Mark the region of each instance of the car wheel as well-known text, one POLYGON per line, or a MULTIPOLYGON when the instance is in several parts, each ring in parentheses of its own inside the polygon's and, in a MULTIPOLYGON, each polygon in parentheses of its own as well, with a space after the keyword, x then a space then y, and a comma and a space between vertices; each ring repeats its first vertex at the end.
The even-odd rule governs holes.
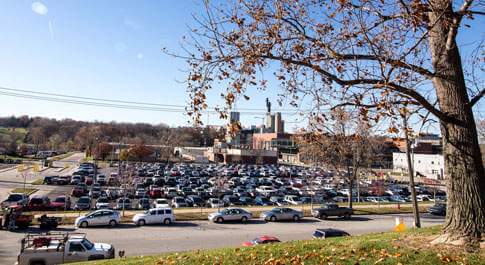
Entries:
POLYGON ((351 215, 349 213, 345 213, 347 214, 344 214, 344 219, 348 219, 346 220, 351 219, 351 215))
POLYGON ((298 215, 294 215, 293 218, 294 221, 297 222, 301 219, 300 218, 298 215))
POLYGON ((326 220, 328 216, 325 214, 321 214, 319 217, 319 219, 326 220))
POLYGON ((87 221, 83 221, 82 223, 81 221, 80 227, 83 228, 87 228, 88 226, 88 222, 87 221))
POLYGON ((110 220, 109 224, 111 227, 115 227, 117 224, 118 223, 114 220, 110 220))
POLYGON ((270 221, 274 222, 275 221, 278 219, 274 216, 271 216, 270 219, 270 221))
POLYGON ((166 225, 170 225, 172 223, 171 219, 167 218, 164 220, 164 224, 166 225))
POLYGON ((219 217, 215 220, 219 223, 222 223, 223 222, 223 218, 221 217, 219 217))
POLYGON ((139 220, 137 223, 138 226, 144 226, 146 224, 145 220, 141 219, 143 220, 139 220))
POLYGON ((243 216, 241 219, 242 222, 245 223, 249 220, 248 219, 246 216, 243 216))

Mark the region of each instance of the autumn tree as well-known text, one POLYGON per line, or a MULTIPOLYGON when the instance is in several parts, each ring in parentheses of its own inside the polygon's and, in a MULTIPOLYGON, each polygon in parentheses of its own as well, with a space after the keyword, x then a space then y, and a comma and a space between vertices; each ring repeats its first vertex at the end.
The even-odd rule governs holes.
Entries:
POLYGON ((378 155, 382 150, 382 146, 377 137, 372 135, 372 129, 369 123, 364 122, 357 116, 344 110, 343 108, 338 108, 329 113, 331 122, 325 123, 310 123, 310 128, 308 128, 298 142, 301 154, 305 155, 306 152, 310 152, 312 157, 318 161, 335 170, 338 174, 345 182, 349 189, 348 202, 350 209, 353 205, 354 193, 354 186, 358 187, 359 175, 367 170, 371 167, 372 162, 376 162, 378 155), (338 173, 342 171, 346 173, 338 173))
POLYGON ((95 154, 95 157, 102 160, 105 160, 108 155, 110 155, 113 150, 113 146, 106 142, 102 142, 98 144, 97 144, 94 150, 95 154))
MULTIPOLYGON (((183 47, 187 54, 175 54, 188 61, 189 70, 187 82, 191 101, 188 112, 197 123, 207 106, 208 91, 216 87, 220 88, 226 105, 218 107, 222 116, 227 113, 237 99, 248 98, 245 92, 254 87, 264 89, 270 81, 278 81, 282 89, 281 95, 297 107, 303 98, 314 99, 303 107, 309 113, 325 115, 322 110, 338 106, 349 106, 359 111, 364 119, 378 121, 385 117, 392 129, 399 118, 398 111, 405 109, 421 109, 421 116, 433 115, 439 121, 444 143, 445 173, 448 179, 447 184, 448 197, 446 222, 443 228, 443 234, 438 241, 469 243, 474 246, 485 230, 485 180, 474 117, 472 109, 485 93, 483 87, 470 85, 465 77, 457 37, 459 31, 470 30, 463 27, 464 21, 470 22, 472 17, 484 14, 473 0, 465 0, 457 6, 452 0, 390 0, 374 1, 318 0, 283 0, 277 1, 239 0, 212 5, 206 0, 206 12, 195 20, 200 25, 194 28, 183 47), (267 71, 273 72, 275 79, 268 80, 267 71)), ((319 122, 325 122, 327 117, 323 116, 319 122)))
POLYGON ((18 148, 18 152, 17 152, 19 156, 23 157, 27 155, 29 150, 28 151, 28 146, 25 144, 21 144, 18 148))
POLYGON ((141 161, 145 160, 146 159, 151 155, 155 152, 154 151, 153 148, 142 143, 139 143, 130 148, 129 147, 128 156, 134 160, 141 161))

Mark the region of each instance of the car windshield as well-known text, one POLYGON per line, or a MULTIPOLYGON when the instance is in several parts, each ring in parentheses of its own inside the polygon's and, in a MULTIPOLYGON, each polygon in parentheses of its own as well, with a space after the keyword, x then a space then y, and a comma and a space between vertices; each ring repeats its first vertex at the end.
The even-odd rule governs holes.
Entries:
POLYGON ((23 196, 19 194, 12 194, 8 197, 7 201, 17 201, 22 200, 23 196))
POLYGON ((58 197, 53 201, 56 202, 65 202, 65 199, 67 198, 63 197, 58 197))
POLYGON ((78 203, 87 203, 91 200, 88 198, 80 198, 78 201, 78 203))
POLYGON ((104 197, 102 198, 100 198, 98 199, 98 203, 107 203, 108 201, 108 199, 104 197))
POLYGON ((44 201, 40 198, 34 198, 30 200, 30 203, 33 204, 42 204, 43 202, 44 201))
POLYGON ((81 242, 87 250, 91 250, 94 246, 95 245, 88 240, 86 239, 82 239, 84 240, 81 242))

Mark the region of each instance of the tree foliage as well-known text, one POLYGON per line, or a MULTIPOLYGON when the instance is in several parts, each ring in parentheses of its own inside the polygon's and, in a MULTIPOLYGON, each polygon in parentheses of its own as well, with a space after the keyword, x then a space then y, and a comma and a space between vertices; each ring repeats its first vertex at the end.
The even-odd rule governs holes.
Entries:
MULTIPOLYGON (((189 70, 187 81, 191 100, 189 113, 196 123, 200 122, 202 111, 207 108, 207 91, 219 87, 225 103, 219 110, 223 118, 239 98, 247 98, 246 92, 252 88, 265 89, 270 81, 276 81, 282 89, 279 94, 295 106, 303 104, 311 121, 320 125, 330 121, 328 110, 340 107, 355 108, 363 121, 376 122, 386 119, 390 132, 397 132, 399 120, 411 113, 416 113, 425 121, 434 116, 439 121, 444 142, 445 172, 448 176, 448 202, 444 238, 447 242, 462 238, 474 243, 485 230, 485 188, 485 172, 481 160, 473 109, 485 93, 485 89, 473 78, 467 78, 467 68, 476 64, 463 65, 456 36, 465 22, 485 13, 473 0, 465 0, 458 5, 450 0, 384 0, 380 1, 316 0, 284 0, 278 1, 240 0, 213 6, 208 0, 204 16, 195 19, 199 26, 192 30, 185 46, 186 55, 175 55, 187 59, 189 70), (273 72, 273 79, 268 79, 267 71, 273 72)), ((483 67, 479 67, 475 72, 475 78, 483 73, 483 67)), ((483 54, 477 61, 479 66, 483 66, 483 54)))

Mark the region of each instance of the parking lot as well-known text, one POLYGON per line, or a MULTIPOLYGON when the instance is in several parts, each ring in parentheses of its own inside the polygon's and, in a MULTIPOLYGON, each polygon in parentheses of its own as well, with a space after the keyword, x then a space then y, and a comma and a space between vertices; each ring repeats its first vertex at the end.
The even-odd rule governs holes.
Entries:
MULTIPOLYGON (((395 217, 402 217, 407 227, 412 227, 412 217, 409 213, 399 215, 364 215, 354 217, 350 220, 341 220, 333 219, 324 221, 312 218, 299 222, 264 222, 260 220, 253 220, 246 224, 234 223, 217 224, 206 221, 177 222, 169 226, 157 225, 138 227, 132 224, 127 224, 114 228, 98 228, 76 229, 72 226, 62 226, 57 230, 66 232, 73 231, 87 233, 87 238, 94 242, 106 242, 114 245, 117 250, 125 250, 127 256, 157 254, 167 252, 176 252, 200 249, 206 249, 222 247, 237 247, 246 241, 262 235, 270 235, 278 237, 281 241, 310 239, 313 231, 317 228, 335 228, 344 230, 354 235, 378 232, 392 231, 395 225, 395 217)), ((11 233, 0 230, 0 249, 6 253, 0 253, 0 264, 12 264, 19 249, 19 242, 24 233, 11 233)), ((445 218, 423 214, 422 219, 422 227, 441 224, 445 218)), ((26 232, 39 232, 35 227, 26 232)))
MULTIPOLYGON (((71 175, 43 175, 45 184, 36 187, 47 192, 36 193, 36 197, 46 196, 49 200, 43 200, 43 204, 32 206, 37 210, 88 210, 106 208, 122 210, 147 209, 162 205, 177 208, 193 207, 204 208, 218 208, 232 206, 298 206, 304 204, 319 204, 331 202, 344 202, 348 200, 349 189, 337 172, 291 166, 259 165, 172 164, 156 163, 124 163, 118 166, 116 164, 96 169, 96 177, 93 163, 84 163, 70 171, 71 175), (66 200, 66 203, 54 203, 66 200)), ((410 202, 410 194, 406 184, 360 180, 359 196, 354 192, 354 200, 376 204, 393 202, 398 203, 410 202)), ((418 199, 423 201, 446 200, 445 193, 439 188, 418 186, 418 199)))

